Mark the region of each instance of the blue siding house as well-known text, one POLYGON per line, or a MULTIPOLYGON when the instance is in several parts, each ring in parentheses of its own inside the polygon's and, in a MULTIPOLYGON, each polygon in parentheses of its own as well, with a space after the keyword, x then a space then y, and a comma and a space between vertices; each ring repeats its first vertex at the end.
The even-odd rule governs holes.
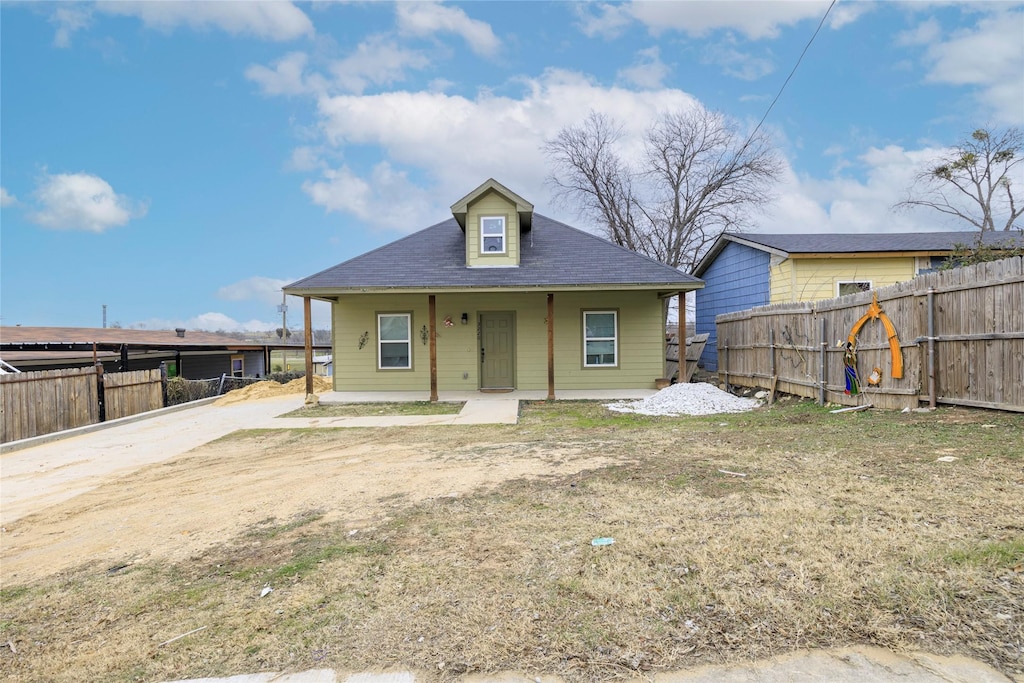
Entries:
POLYGON ((769 304, 770 295, 769 266, 770 253, 735 242, 728 242, 717 256, 699 276, 706 281, 705 288, 696 290, 696 315, 695 334, 708 333, 709 338, 698 365, 711 372, 718 371, 716 320, 716 315, 769 304))

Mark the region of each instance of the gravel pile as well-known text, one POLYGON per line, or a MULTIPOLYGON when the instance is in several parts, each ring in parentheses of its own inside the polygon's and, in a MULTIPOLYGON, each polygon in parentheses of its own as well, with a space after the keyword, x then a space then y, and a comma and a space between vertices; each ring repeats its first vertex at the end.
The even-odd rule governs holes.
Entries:
POLYGON ((642 400, 606 404, 607 408, 614 411, 662 416, 673 415, 706 415, 722 413, 732 413, 750 411, 761 403, 755 399, 737 397, 719 389, 708 383, 685 383, 671 385, 652 396, 642 400))

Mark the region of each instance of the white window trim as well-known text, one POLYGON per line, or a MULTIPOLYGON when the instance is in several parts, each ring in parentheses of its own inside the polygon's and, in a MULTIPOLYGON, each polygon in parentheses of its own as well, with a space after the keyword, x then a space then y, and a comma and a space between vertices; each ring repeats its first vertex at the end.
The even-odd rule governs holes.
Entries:
MULTIPOLYGON (((507 222, 505 216, 491 215, 482 215, 480 218, 480 254, 486 256, 503 255, 507 254, 508 247, 507 222), (502 249, 498 251, 486 251, 484 247, 485 238, 484 225, 487 220, 501 220, 501 236, 502 249)), ((495 237, 498 235, 490 234, 486 237, 495 237)))
POLYGON ((412 335, 411 313, 385 313, 377 313, 377 369, 386 371, 393 370, 412 370, 412 335), (382 366, 382 343, 401 343, 403 342, 408 345, 408 366, 382 366), (381 337, 381 318, 384 317, 402 317, 406 318, 407 324, 407 338, 404 340, 383 340, 381 337))
POLYGON ((232 377, 245 377, 245 372, 244 368, 245 366, 244 359, 244 355, 238 354, 233 354, 230 358, 230 373, 232 377), (240 374, 235 375, 234 362, 237 360, 241 362, 240 370, 240 374))
POLYGON ((841 286, 847 284, 868 284, 868 291, 874 289, 873 281, 869 280, 842 280, 836 282, 835 295, 837 297, 846 295, 840 294, 841 286))
POLYGON ((586 368, 610 368, 619 366, 618 327, 618 311, 614 310, 587 310, 583 312, 583 327, 582 331, 583 341, 583 366, 586 368), (586 320, 587 316, 592 314, 612 314, 614 317, 614 337, 587 337, 586 320), (614 342, 614 351, 615 362, 610 364, 606 363, 588 363, 587 344, 588 341, 610 341, 614 342))

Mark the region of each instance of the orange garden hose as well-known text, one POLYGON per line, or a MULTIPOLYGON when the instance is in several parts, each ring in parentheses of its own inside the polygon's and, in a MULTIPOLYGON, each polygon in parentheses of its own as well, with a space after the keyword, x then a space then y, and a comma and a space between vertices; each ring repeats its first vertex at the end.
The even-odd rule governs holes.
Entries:
POLYGON ((892 377, 898 379, 903 377, 903 359, 901 347, 894 325, 878 304, 877 299, 877 294, 875 294, 872 302, 869 306, 866 313, 855 323, 851 330, 848 340, 851 344, 856 344, 856 337, 863 325, 870 319, 880 319, 887 333, 892 361, 892 377))

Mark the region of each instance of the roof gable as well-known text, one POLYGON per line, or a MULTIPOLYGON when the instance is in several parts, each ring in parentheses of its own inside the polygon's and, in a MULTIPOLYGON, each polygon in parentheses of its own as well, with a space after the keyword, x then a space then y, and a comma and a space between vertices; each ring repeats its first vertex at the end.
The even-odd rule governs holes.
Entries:
POLYGON ((462 230, 466 231, 466 217, 469 205, 489 192, 496 192, 514 204, 519 217, 522 231, 528 231, 531 227, 531 219, 534 208, 532 204, 517 194, 513 192, 492 178, 490 178, 451 206, 452 213, 462 230))

